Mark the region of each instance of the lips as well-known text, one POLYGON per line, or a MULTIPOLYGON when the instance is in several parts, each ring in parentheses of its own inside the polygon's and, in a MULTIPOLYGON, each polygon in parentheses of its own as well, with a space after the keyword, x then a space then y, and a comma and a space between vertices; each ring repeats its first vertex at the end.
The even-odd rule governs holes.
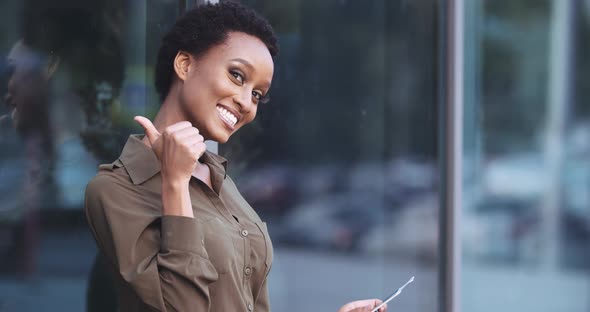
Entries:
POLYGON ((236 111, 233 109, 229 107, 219 104, 218 104, 216 108, 218 112, 220 118, 229 129, 233 131, 235 129, 235 125, 239 122, 242 116, 236 111))

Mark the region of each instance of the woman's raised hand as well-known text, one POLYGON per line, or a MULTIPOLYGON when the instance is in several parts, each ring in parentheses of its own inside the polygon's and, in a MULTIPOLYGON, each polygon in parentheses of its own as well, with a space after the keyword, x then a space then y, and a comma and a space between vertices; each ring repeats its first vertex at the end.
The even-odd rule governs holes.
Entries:
POLYGON ((190 122, 185 121, 177 123, 167 127, 162 133, 158 131, 150 120, 141 116, 136 116, 135 120, 143 127, 152 149, 161 163, 162 187, 162 211, 163 215, 171 215, 193 217, 192 205, 190 200, 189 187, 189 183, 194 170, 198 163, 199 159, 206 150, 203 136, 200 135, 198 129, 192 126, 190 122))
POLYGON ((155 127, 149 119, 138 115, 135 119, 143 127, 154 152, 160 161, 161 165, 162 179, 172 183, 188 183, 200 157, 202 156, 206 149, 203 136, 200 135, 198 129, 192 126, 191 122, 183 121, 167 127, 161 134, 155 127))

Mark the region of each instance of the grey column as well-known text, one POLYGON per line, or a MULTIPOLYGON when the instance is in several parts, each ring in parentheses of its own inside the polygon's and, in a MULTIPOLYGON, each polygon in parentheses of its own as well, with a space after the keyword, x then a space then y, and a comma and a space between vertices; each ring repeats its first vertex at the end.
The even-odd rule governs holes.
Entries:
POLYGON ((461 248, 460 223, 462 208, 462 178, 463 144, 463 110, 464 80, 463 76, 464 64, 464 0, 449 0, 441 4, 444 32, 441 36, 444 57, 440 59, 442 63, 441 87, 442 97, 440 111, 442 136, 440 137, 441 181, 440 192, 441 196, 440 232, 441 236, 440 261, 439 307, 441 312, 460 312, 461 270, 461 248))

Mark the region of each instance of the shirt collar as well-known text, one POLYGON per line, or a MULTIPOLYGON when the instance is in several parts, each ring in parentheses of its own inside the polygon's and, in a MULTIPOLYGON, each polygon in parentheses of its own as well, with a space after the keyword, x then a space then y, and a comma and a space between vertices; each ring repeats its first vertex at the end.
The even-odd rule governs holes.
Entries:
MULTIPOLYGON (((144 135, 130 135, 118 160, 123 164, 133 183, 137 185, 143 183, 161 171, 160 163, 152 149, 142 142, 144 135)), ((207 151, 201 156, 201 161, 209 165, 212 170, 212 175, 219 179, 225 179, 227 174, 227 160, 223 157, 207 151)))

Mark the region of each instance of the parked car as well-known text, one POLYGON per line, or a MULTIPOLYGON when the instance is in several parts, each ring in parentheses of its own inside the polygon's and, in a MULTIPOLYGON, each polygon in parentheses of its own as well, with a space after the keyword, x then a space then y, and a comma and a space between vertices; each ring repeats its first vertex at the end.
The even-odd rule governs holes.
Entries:
POLYGON ((375 192, 349 192, 325 195, 295 206, 290 213, 284 216, 280 224, 273 227, 273 239, 276 245, 280 244, 305 247, 350 251, 356 249, 361 238, 384 217, 386 203, 383 200, 383 195, 375 192))
POLYGON ((439 208, 439 202, 437 192, 432 192, 416 198, 399 208, 399 212, 395 214, 392 218, 373 227, 366 234, 360 241, 359 247, 363 254, 370 256, 377 256, 386 255, 404 258, 418 258, 424 261, 433 262, 437 260, 439 241, 438 242, 439 222, 438 214, 439 208))

